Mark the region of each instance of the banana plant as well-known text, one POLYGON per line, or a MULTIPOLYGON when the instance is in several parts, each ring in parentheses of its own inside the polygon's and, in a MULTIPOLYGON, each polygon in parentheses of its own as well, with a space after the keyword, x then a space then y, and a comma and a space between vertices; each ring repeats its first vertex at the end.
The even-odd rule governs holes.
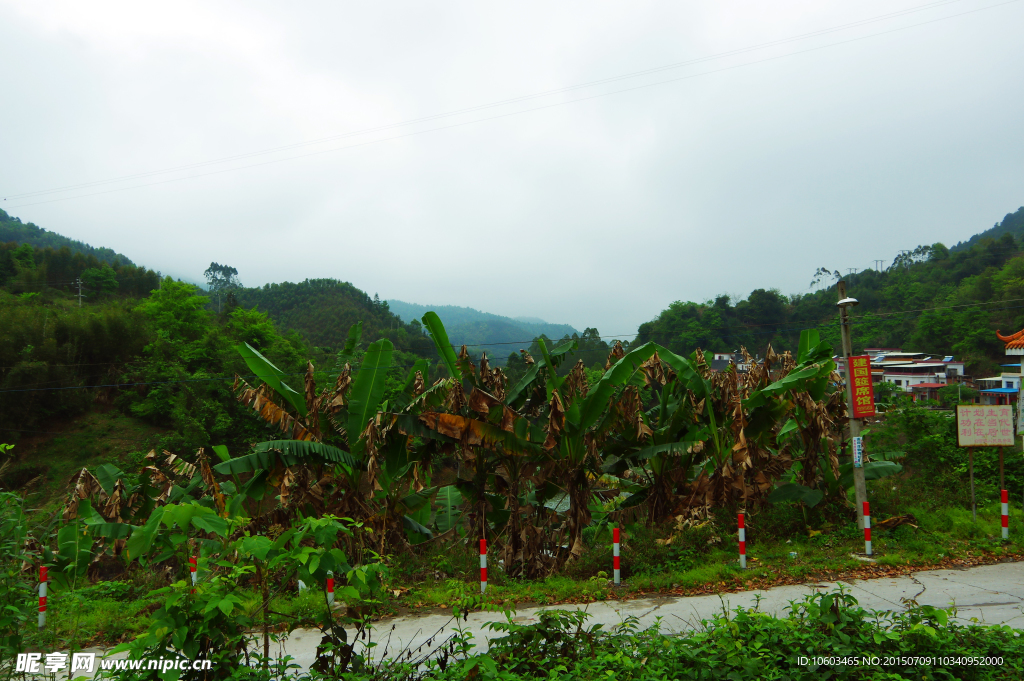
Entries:
POLYGON ((307 365, 303 395, 288 385, 281 371, 251 346, 239 346, 238 350, 249 367, 264 383, 255 389, 236 376, 236 393, 240 402, 248 405, 265 421, 278 427, 290 439, 268 441, 257 445, 252 452, 223 462, 216 467, 218 473, 236 475, 250 473, 278 488, 280 504, 308 500, 307 488, 313 490, 312 501, 318 502, 333 494, 341 503, 335 510, 348 514, 363 515, 370 512, 362 499, 367 496, 366 487, 372 488, 376 466, 374 436, 380 437, 378 415, 381 410, 387 375, 392 366, 394 349, 390 340, 381 339, 369 345, 354 376, 349 362, 358 350, 363 325, 357 323, 350 328, 344 348, 338 354, 338 377, 333 389, 317 390, 312 363, 307 365), (327 420, 334 428, 334 434, 320 426, 327 420), (289 495, 293 488, 299 495, 289 495))
MULTIPOLYGON (((757 426, 750 429, 752 439, 774 435, 774 443, 780 457, 794 461, 792 469, 799 473, 798 483, 813 491, 826 477, 836 481, 840 476, 835 435, 846 412, 842 391, 838 390, 831 345, 821 340, 817 330, 804 330, 801 334, 796 361, 781 378, 754 392, 743 403, 743 408, 749 412, 749 421, 757 426)), ((807 498, 813 502, 816 495, 807 498)))
POLYGON ((686 362, 654 343, 648 343, 621 356, 592 389, 580 383, 581 370, 563 377, 557 376, 558 357, 574 348, 563 345, 550 353, 542 338, 538 342, 542 357, 538 371, 528 373, 510 394, 517 401, 529 394, 532 401, 542 394, 547 398, 546 437, 543 446, 549 465, 547 480, 563 492, 568 502, 563 527, 563 535, 570 548, 567 558, 578 556, 583 551, 582 531, 591 521, 590 507, 592 482, 600 476, 599 446, 608 430, 626 428, 637 442, 649 440, 650 433, 639 397, 639 389, 648 383, 642 365, 660 351, 668 353, 677 361, 681 370, 686 362))
POLYGON ((456 485, 460 497, 465 499, 477 526, 473 531, 477 536, 487 537, 494 533, 506 537, 506 571, 516 575, 515 563, 523 565, 521 501, 520 487, 529 477, 529 469, 541 452, 540 442, 544 436, 543 430, 533 425, 514 408, 527 402, 531 382, 545 366, 557 367, 557 362, 575 346, 575 342, 565 344, 554 353, 548 354, 528 371, 526 376, 502 398, 488 391, 488 387, 500 394, 501 380, 494 382, 494 373, 488 369, 486 355, 481 359, 479 371, 472 363, 465 345, 457 356, 437 313, 429 312, 421 320, 429 331, 449 376, 443 401, 438 395, 425 398, 422 404, 433 406, 420 412, 418 419, 423 425, 452 442, 460 461, 461 476, 456 485), (464 386, 471 388, 469 397, 465 397, 464 386))
MULTIPOLYGON (((834 476, 830 466, 821 461, 819 473, 822 483, 818 488, 811 488, 795 481, 798 471, 792 471, 781 479, 780 483, 766 499, 772 503, 799 502, 810 508, 815 506, 825 498, 840 499, 852 508, 853 504, 849 500, 849 495, 853 488, 853 462, 842 463, 839 467, 839 477, 834 476)), ((902 465, 891 461, 868 461, 863 464, 865 480, 876 480, 899 474, 903 469, 902 465)))

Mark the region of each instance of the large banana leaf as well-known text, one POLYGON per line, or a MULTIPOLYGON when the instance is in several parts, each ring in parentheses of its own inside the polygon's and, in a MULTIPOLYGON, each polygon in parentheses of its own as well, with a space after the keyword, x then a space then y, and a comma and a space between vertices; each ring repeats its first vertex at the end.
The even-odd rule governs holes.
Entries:
POLYGON ((115 485, 118 479, 124 476, 124 473, 119 469, 111 464, 102 464, 96 468, 96 478, 102 488, 108 495, 112 494, 115 485))
POLYGON ((650 488, 645 488, 630 495, 622 503, 619 507, 620 510, 637 506, 646 501, 650 493, 650 488))
POLYGON ((451 376, 462 382, 462 373, 458 366, 457 357, 444 327, 438 315, 432 311, 428 311, 422 318, 423 323, 427 328, 434 343, 451 376))
POLYGON ((213 445, 212 449, 218 458, 222 461, 226 461, 230 459, 230 455, 227 446, 223 445, 213 445))
MULTIPOLYGON (((874 480, 883 478, 898 474, 903 471, 903 466, 891 461, 869 461, 864 464, 864 474, 865 480, 874 480)), ((839 484, 844 488, 851 488, 854 484, 854 480, 853 475, 854 471, 852 462, 846 462, 840 466, 840 471, 839 484)))
POLYGON ((541 452, 539 443, 527 441, 519 437, 515 433, 506 431, 490 423, 454 414, 431 412, 425 412, 417 417, 421 423, 441 434, 469 445, 482 445, 493 450, 501 447, 505 453, 522 455, 541 452))
POLYGON ((436 500, 439 505, 435 520, 438 530, 443 533, 458 525, 462 518, 462 512, 459 508, 463 502, 463 497, 454 485, 450 485, 440 489, 437 495, 436 500))
POLYGON ((819 503, 824 497, 824 493, 819 490, 810 488, 794 482, 790 482, 781 485, 774 490, 766 499, 771 503, 796 502, 802 502, 809 507, 813 507, 819 503))
POLYGON ((509 391, 504 401, 507 405, 518 407, 520 401, 524 401, 529 395, 533 383, 537 378, 541 369, 546 366, 557 367, 567 353, 574 351, 578 348, 578 341, 573 340, 559 345, 545 353, 530 366, 525 374, 509 391))
POLYGON ((361 339, 363 321, 358 321, 350 327, 344 348, 341 352, 341 358, 346 358, 352 357, 361 339))
POLYGON ((251 499, 258 501, 265 497, 269 472, 266 468, 255 473, 242 487, 242 493, 239 497, 243 495, 251 499))
POLYGON ((332 446, 310 441, 279 440, 259 443, 251 454, 230 459, 213 467, 219 473, 227 475, 274 469, 278 462, 286 466, 294 465, 298 463, 342 463, 357 469, 360 464, 350 453, 332 446))
MULTIPOLYGON (((414 534, 423 535, 427 539, 433 538, 433 534, 431 530, 425 526, 419 521, 408 515, 402 515, 402 522, 407 532, 407 535, 414 534)), ((429 523, 429 508, 425 508, 426 513, 420 515, 419 520, 425 520, 425 517, 429 523)), ((419 543, 415 541, 412 543, 419 543)))
POLYGON ((416 373, 419 372, 425 381, 428 377, 429 369, 429 362, 425 359, 418 359, 410 369, 403 387, 403 392, 411 393, 415 382, 416 373))
POLYGON ((607 371, 595 387, 591 390, 583 401, 580 411, 579 420, 580 429, 588 429, 594 424, 605 410, 612 395, 617 388, 628 384, 633 377, 639 373, 638 369, 640 365, 651 357, 660 348, 655 343, 649 342, 636 349, 629 352, 607 371))
POLYGON ((250 369, 259 378, 266 383, 291 404, 301 416, 306 416, 307 409, 303 395, 299 393, 283 382, 282 378, 285 374, 248 343, 244 343, 236 348, 250 369))
POLYGON ((393 345, 389 339, 380 339, 369 346, 361 363, 351 390, 348 420, 348 432, 350 447, 354 447, 357 439, 371 417, 375 415, 385 390, 386 375, 392 364, 393 345))
POLYGON ((408 513, 414 514, 424 508, 429 508, 430 497, 439 488, 435 487, 430 487, 417 492, 412 492, 406 495, 397 502, 398 507, 408 513))
POLYGON ((798 356, 800 360, 796 367, 786 376, 755 392, 743 402, 743 408, 753 410, 768 403, 768 398, 789 391, 807 391, 814 400, 821 400, 829 377, 835 366, 831 359, 832 347, 826 343, 820 342, 818 331, 806 330, 801 332, 800 345, 798 356))
POLYGON ((441 442, 451 442, 451 438, 433 428, 429 427, 419 419, 419 415, 412 413, 403 413, 399 414, 391 414, 388 416, 394 420, 394 427, 404 434, 427 439, 437 440, 441 442))
POLYGON ((813 362, 820 362, 831 359, 833 350, 832 346, 827 343, 821 343, 819 331, 812 329, 804 329, 801 333, 798 350, 797 363, 801 364, 813 362))
POLYGON ((696 441, 680 441, 676 442, 654 445, 642 448, 630 454, 631 458, 638 460, 646 459, 662 453, 676 453, 685 454, 689 448, 696 444, 696 441))
POLYGON ((148 555, 151 551, 154 540, 159 532, 161 522, 163 515, 163 509, 157 508, 150 516, 144 525, 135 528, 125 546, 125 554, 128 559, 137 559, 144 565, 148 563, 148 555))
POLYGON ((88 526, 88 531, 92 536, 110 539, 126 539, 131 535, 136 527, 125 523, 99 523, 88 526))
POLYGON ((54 577, 64 585, 70 583, 77 577, 84 576, 91 560, 94 541, 84 524, 78 521, 74 521, 61 527, 57 533, 57 549, 56 559, 58 572, 54 577))

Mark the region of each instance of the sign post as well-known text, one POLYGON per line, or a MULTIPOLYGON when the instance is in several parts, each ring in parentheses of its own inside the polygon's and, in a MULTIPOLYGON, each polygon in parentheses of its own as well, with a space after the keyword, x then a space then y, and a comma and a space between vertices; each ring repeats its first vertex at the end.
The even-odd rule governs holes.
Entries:
POLYGON ((973 452, 974 447, 999 447, 1001 481, 1002 483, 1002 447, 1014 445, 1013 410, 1012 405, 957 405, 957 422, 958 446, 968 448, 969 462, 969 470, 973 518, 976 522, 976 505, 974 479, 973 452))
MULTIPOLYGON (((846 387, 848 408, 850 437, 855 440, 860 437, 861 424, 860 419, 874 414, 874 399, 870 368, 870 358, 865 356, 851 358, 852 348, 849 308, 858 304, 857 300, 847 296, 845 281, 838 281, 837 286, 838 300, 837 305, 840 309, 840 321, 843 355, 847 363, 846 387), (855 378, 861 381, 856 389, 867 393, 856 394, 854 383, 855 378)), ((859 528, 863 529, 864 523, 862 508, 866 498, 866 484, 863 466, 853 468, 853 476, 859 528)))
POLYGON ((1004 470, 1004 448, 999 446, 999 464, 1000 486, 1001 490, 1005 489, 1004 470))
POLYGON ((974 477, 974 468, 973 464, 974 458, 974 447, 968 447, 969 461, 969 475, 972 512, 972 519, 975 523, 977 519, 976 508, 976 501, 974 477))

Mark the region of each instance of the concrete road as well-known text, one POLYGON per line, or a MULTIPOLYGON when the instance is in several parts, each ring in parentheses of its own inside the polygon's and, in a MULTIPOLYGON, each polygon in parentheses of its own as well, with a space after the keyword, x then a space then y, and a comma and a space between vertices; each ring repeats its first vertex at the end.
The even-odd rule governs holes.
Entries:
MULTIPOLYGON (((842 582, 867 610, 903 610, 906 606, 903 599, 911 599, 919 604, 944 608, 957 607, 956 619, 962 623, 1005 624, 1024 629, 1024 563, 1006 563, 959 570, 936 570, 919 572, 903 577, 842 582)), ((587 624, 617 625, 629 616, 638 617, 640 628, 648 627, 660 618, 662 630, 667 633, 683 632, 700 626, 701 622, 726 608, 753 607, 759 598, 761 612, 784 615, 792 600, 801 600, 805 594, 836 589, 836 582, 823 582, 753 591, 693 597, 663 597, 522 609, 515 612, 514 621, 525 624, 536 622, 538 611, 545 609, 585 610, 589 615, 587 624)), ((428 639, 437 647, 451 636, 456 626, 449 615, 433 614, 395 618, 377 623, 373 638, 379 643, 373 656, 404 654, 411 649, 414 658, 426 653, 428 639)), ((318 631, 296 630, 285 642, 272 645, 272 651, 280 655, 287 653, 305 670, 312 664, 321 636, 318 631)), ((503 635, 486 629, 487 622, 505 621, 501 613, 480 612, 470 614, 467 621, 458 622, 463 630, 472 633, 477 651, 486 650, 488 638, 503 635)))
MULTIPOLYGON (((1006 563, 959 570, 932 570, 893 579, 858 580, 844 582, 863 608, 877 610, 903 610, 906 606, 901 599, 911 599, 922 605, 957 608, 956 619, 963 623, 1004 624, 1024 629, 1024 563, 1006 563)), ((537 621, 537 612, 544 609, 584 610, 590 615, 587 624, 617 625, 629 616, 637 617, 641 628, 651 626, 660 618, 662 630, 668 634, 694 629, 724 608, 751 607, 760 599, 760 611, 784 615, 792 600, 801 600, 805 594, 836 589, 836 582, 810 584, 785 586, 764 590, 691 597, 663 597, 522 609, 516 612, 514 620, 525 625, 537 621)), ((452 634, 454 624, 448 615, 433 614, 397 618, 380 622, 374 635, 379 644, 374 653, 391 655, 407 650, 426 652, 425 641, 432 639, 435 648, 452 634)), ((320 632, 296 630, 283 647, 304 669, 313 663, 320 632)), ((461 628, 473 634, 478 651, 486 649, 488 637, 500 637, 503 633, 486 630, 486 622, 505 621, 501 613, 480 612, 470 614, 467 621, 460 621, 461 628)))

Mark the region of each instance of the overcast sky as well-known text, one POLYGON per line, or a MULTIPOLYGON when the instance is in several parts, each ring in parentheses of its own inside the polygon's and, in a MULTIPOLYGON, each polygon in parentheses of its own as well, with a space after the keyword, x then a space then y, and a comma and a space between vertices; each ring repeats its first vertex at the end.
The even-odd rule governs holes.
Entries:
POLYGON ((0 2, 0 206, 22 219, 90 244, 110 247, 153 269, 198 281, 211 260, 236 266, 244 285, 332 276, 383 297, 424 304, 451 304, 628 334, 676 299, 701 301, 723 292, 742 297, 759 286, 804 293, 817 267, 864 269, 918 244, 964 240, 1024 205, 1024 0, 945 0, 616 2, 272 3, 0 2))

